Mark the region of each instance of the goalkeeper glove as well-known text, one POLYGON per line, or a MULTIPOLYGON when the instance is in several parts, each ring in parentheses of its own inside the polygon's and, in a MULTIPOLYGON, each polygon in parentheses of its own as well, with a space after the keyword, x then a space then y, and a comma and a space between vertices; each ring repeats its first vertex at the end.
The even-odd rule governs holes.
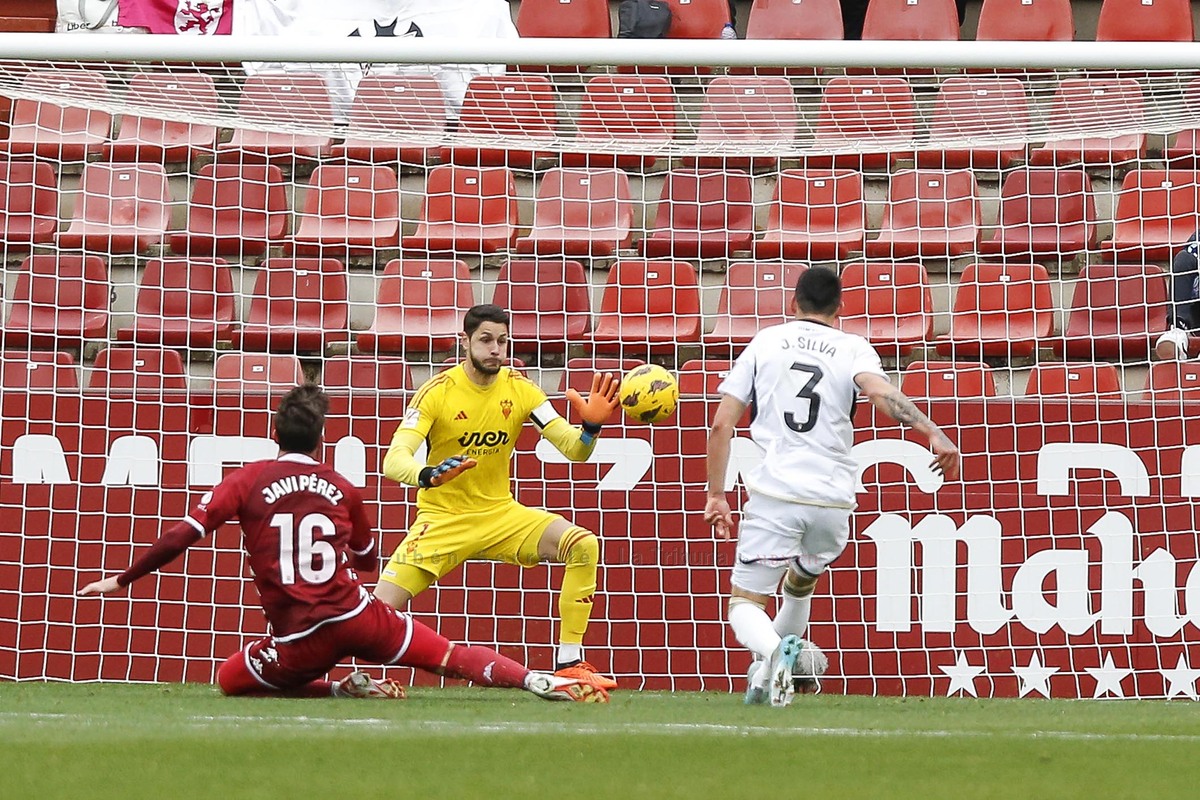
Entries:
POLYGON ((585 445, 590 445, 601 431, 602 424, 607 421, 619 404, 618 395, 619 380, 610 373, 594 373, 591 389, 586 400, 573 388, 568 388, 565 395, 582 420, 582 426, 584 433, 582 440, 585 445))
POLYGON ((464 472, 477 466, 477 460, 459 455, 448 457, 438 465, 424 467, 419 474, 418 485, 422 488, 432 488, 440 486, 457 477, 464 472))

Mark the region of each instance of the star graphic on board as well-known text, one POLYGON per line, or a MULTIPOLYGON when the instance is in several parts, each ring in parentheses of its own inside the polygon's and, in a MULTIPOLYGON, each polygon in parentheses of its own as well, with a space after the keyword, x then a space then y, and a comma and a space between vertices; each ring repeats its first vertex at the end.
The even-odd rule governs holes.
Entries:
POLYGON ((1108 692, 1118 698, 1124 698, 1125 694, 1121 686, 1121 681, 1132 673, 1132 669, 1117 667, 1113 660, 1112 653, 1107 653, 1101 667, 1091 668, 1086 668, 1086 672, 1096 680, 1096 686, 1092 697, 1099 698, 1108 692))
POLYGON ((974 666, 968 663, 966 652, 958 652, 956 656, 956 661, 953 666, 939 665, 939 669, 950 678, 950 683, 946 693, 947 697, 957 692, 967 692, 973 697, 978 697, 977 691, 974 684, 976 677, 984 671, 985 666, 974 666))
POLYGON ((1019 677, 1021 685, 1019 692, 1019 696, 1023 697, 1036 690, 1046 698, 1050 697, 1049 679, 1054 673, 1059 672, 1058 668, 1043 665, 1037 652, 1033 652, 1027 667, 1013 666, 1013 672, 1019 677))
POLYGON ((1189 666, 1185 654, 1181 652, 1176 667, 1169 669, 1160 668, 1160 672, 1169 683, 1165 696, 1169 699, 1177 695, 1182 695, 1193 700, 1199 699, 1196 688, 1196 682, 1200 675, 1200 669, 1194 669, 1189 666))

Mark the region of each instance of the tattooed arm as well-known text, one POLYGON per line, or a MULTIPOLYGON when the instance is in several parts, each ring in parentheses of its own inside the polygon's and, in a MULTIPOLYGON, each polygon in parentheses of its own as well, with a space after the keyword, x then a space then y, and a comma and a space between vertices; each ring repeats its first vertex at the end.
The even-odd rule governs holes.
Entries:
POLYGON ((861 373, 854 378, 862 391, 875 407, 901 424, 910 427, 926 436, 935 455, 930 467, 940 471, 948 478, 953 479, 958 476, 961 458, 961 454, 955 445, 928 416, 923 413, 902 393, 885 378, 873 373, 861 373))

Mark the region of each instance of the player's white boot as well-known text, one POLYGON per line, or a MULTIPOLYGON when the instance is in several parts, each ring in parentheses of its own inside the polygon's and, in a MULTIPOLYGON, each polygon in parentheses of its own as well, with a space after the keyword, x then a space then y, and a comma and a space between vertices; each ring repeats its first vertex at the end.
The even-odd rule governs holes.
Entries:
POLYGON ((782 639, 767 664, 768 686, 770 705, 777 707, 789 706, 795 691, 793 676, 797 660, 803 648, 802 640, 794 635, 788 635, 782 639))
POLYGON ((593 684, 549 674, 531 671, 525 682, 525 689, 543 699, 554 701, 566 701, 600 703, 609 703, 609 696, 606 690, 593 684))
POLYGON ((356 671, 350 674, 334 685, 333 696, 345 698, 356 698, 405 699, 406 695, 405 688, 397 681, 391 678, 379 679, 373 679, 366 672, 356 671))
POLYGON ((747 686, 744 697, 744 704, 749 705, 765 704, 769 698, 765 682, 760 679, 766 676, 764 670, 768 662, 756 660, 751 662, 747 670, 747 686))

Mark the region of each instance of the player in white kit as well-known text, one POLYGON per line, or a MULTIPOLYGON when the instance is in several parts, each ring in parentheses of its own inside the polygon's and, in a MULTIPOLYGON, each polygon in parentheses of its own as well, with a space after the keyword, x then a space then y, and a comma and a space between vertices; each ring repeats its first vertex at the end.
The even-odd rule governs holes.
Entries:
POLYGON ((813 267, 802 274, 795 289, 795 320, 758 331, 718 389, 722 395, 708 440, 706 520, 724 540, 732 535, 733 518, 724 490, 733 430, 749 405, 752 409, 751 438, 765 451, 761 464, 744 477, 749 496, 743 508, 729 606, 729 621, 738 640, 756 656, 749 675, 746 702, 787 706, 794 692, 793 679, 818 577, 846 548, 855 501, 856 464, 850 453, 853 442, 852 413, 860 391, 876 408, 928 437, 935 458, 930 466, 952 479, 958 476, 961 455, 953 442, 886 378, 877 353, 866 340, 835 327, 841 303, 841 280, 830 270, 813 267), (764 609, 783 577, 783 597, 773 621, 764 609))

